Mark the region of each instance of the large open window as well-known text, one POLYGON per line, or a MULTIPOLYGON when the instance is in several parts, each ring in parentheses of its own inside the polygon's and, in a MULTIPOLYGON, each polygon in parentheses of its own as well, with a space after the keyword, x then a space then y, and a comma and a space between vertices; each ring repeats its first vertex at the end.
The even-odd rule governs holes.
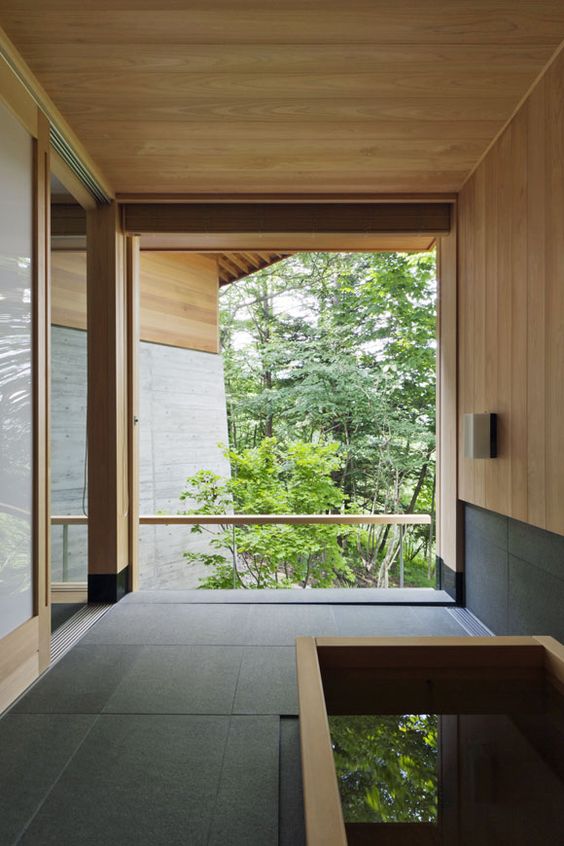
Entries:
POLYGON ((232 588, 427 587, 435 586, 435 523, 436 481, 435 438, 437 321, 435 250, 420 252, 301 252, 290 255, 241 253, 215 254, 144 252, 141 261, 140 399, 140 496, 142 519, 140 550, 140 587, 232 588), (159 514, 177 515, 169 524, 159 514), (219 305, 213 302, 219 281, 219 305))

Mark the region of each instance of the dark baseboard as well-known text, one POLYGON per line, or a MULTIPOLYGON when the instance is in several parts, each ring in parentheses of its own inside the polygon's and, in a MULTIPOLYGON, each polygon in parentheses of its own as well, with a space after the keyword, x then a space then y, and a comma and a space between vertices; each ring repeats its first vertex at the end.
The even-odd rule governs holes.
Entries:
POLYGON ((450 596, 454 599, 457 605, 464 606, 464 572, 456 572, 449 568, 438 555, 436 561, 437 585, 438 589, 444 590, 450 596))
POLYGON ((129 565, 118 573, 98 574, 89 574, 88 579, 88 601, 90 604, 95 603, 116 603, 123 598, 129 590, 129 565))

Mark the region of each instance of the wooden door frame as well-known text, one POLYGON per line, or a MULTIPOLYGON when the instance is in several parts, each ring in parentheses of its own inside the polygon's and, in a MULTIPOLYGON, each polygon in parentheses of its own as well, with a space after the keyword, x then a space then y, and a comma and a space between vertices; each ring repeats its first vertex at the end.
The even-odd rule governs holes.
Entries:
MULTIPOLYGON (((436 424, 437 446, 436 557, 438 584, 460 605, 463 601, 463 530, 462 513, 458 500, 458 454, 457 393, 458 389, 457 208, 455 195, 399 195, 372 196, 368 202, 349 196, 327 202, 306 197, 296 202, 277 203, 273 196, 256 205, 251 198, 234 204, 227 199, 214 203, 207 196, 204 202, 150 203, 123 197, 122 216, 124 232, 143 246, 146 236, 153 236, 149 250, 174 250, 190 252, 220 252, 225 249, 264 249, 265 243, 295 252, 304 251, 304 239, 312 235, 301 230, 305 221, 317 219, 319 227, 309 246, 309 251, 370 251, 370 222, 365 217, 369 213, 391 242, 399 235, 425 233, 435 243, 437 262, 437 386, 436 424), (251 228, 262 222, 255 247, 251 228), (405 214, 404 225, 395 230, 403 210, 405 214), (243 212, 245 226, 239 231, 243 212)), ((137 540, 132 526, 139 521, 130 516, 130 551, 134 562, 131 589, 137 589, 137 540)), ((132 480, 138 478, 137 446, 130 446, 130 503, 138 502, 132 480)), ((130 378, 137 379, 137 363, 130 318, 130 378)), ((130 387, 130 419, 137 415, 133 409, 138 397, 132 399, 130 387)), ((130 438, 137 438, 131 421, 130 438)))
MULTIPOLYGON (((51 235, 66 237, 70 235, 78 235, 86 237, 86 220, 85 213, 89 210, 96 208, 96 201, 69 166, 51 146, 50 155, 50 175, 54 175, 68 191, 76 204, 61 207, 66 211, 65 215, 61 220, 57 214, 53 215, 53 210, 62 209, 59 205, 49 206, 52 220, 51 235), (69 211, 71 215, 69 222, 69 211)), ((52 582, 50 577, 49 586, 52 603, 87 603, 87 582, 52 582)), ((48 245, 49 257, 53 251, 52 238, 49 238, 48 245)), ((77 251, 83 249, 86 255, 86 243, 82 247, 76 246, 77 251)))
POLYGON ((458 243, 456 205, 454 207, 450 234, 437 239, 438 323, 436 432, 437 436, 437 535, 436 539, 437 551, 436 565, 438 573, 438 585, 452 596, 458 604, 464 604, 464 551, 463 510, 458 498, 458 267, 458 243))
POLYGON ((138 236, 127 236, 126 241, 127 331, 127 371, 128 439, 128 493, 129 499, 128 522, 129 552, 129 591, 138 590, 139 508, 140 499, 139 484, 139 368, 138 364, 140 333, 140 245, 138 236))

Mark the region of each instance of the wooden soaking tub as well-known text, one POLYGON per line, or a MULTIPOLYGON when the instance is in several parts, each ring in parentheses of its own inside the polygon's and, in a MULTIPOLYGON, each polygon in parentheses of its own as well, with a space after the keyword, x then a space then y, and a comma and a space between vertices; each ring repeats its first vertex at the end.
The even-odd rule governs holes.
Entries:
POLYGON ((423 638, 301 638, 296 640, 306 832, 308 846, 355 846, 361 844, 396 846, 485 842, 493 830, 507 832, 508 843, 552 843, 550 826, 562 824, 563 786, 564 752, 564 647, 550 637, 423 638), (406 715, 436 715, 435 753, 437 762, 436 812, 430 817, 411 818, 409 822, 362 820, 345 818, 342 797, 343 783, 349 790, 350 773, 337 773, 335 758, 336 745, 331 732, 336 718, 349 719, 354 731, 354 715, 406 715), (537 813, 534 803, 521 821, 520 812, 531 799, 531 792, 544 803, 537 813), (498 773, 500 756, 510 763, 506 775, 498 773), (523 788, 524 772, 529 769, 528 792, 523 788), (543 759, 538 761, 532 757, 535 750, 543 759), (548 720, 549 740, 545 731, 548 720))

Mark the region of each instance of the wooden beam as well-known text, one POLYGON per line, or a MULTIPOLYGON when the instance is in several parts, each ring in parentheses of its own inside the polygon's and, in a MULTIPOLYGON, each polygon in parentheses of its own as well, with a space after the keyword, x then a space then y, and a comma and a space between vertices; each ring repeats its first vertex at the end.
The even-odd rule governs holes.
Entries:
POLYGON ((116 203, 87 211, 87 315, 88 337, 88 470, 89 516, 88 550, 89 562, 89 601, 116 601, 127 588, 128 541, 127 381, 126 330, 126 284, 124 268, 124 242, 116 203))
POLYGON ((407 203, 295 203, 241 203, 127 204, 123 205, 125 230, 132 234, 155 233, 204 233, 208 234, 265 233, 322 233, 326 234, 413 233, 444 235, 450 231, 451 203, 407 203))
POLYGON ((243 203, 254 204, 258 203, 297 204, 307 203, 340 204, 347 203, 364 204, 387 203, 456 203, 457 194, 445 192, 437 193, 415 193, 411 192, 397 193, 317 193, 258 193, 208 193, 204 194, 190 193, 117 193, 116 200, 121 204, 169 203, 179 204, 191 203, 243 203))
POLYGON ((221 269, 223 259, 232 264, 236 264, 239 269, 237 273, 232 272, 228 270, 224 273, 220 273, 220 286, 234 282, 244 278, 259 270, 270 266, 288 257, 289 254, 270 253, 252 253, 239 251, 231 253, 222 253, 218 254, 218 264, 221 269))
MULTIPOLYGON (((234 261, 231 253, 224 253, 219 256, 218 261, 219 267, 223 269, 230 275, 232 279, 238 278, 242 275, 245 275, 234 261)), ((246 273, 248 274, 248 269, 246 269, 246 273)))
POLYGON ((138 352, 140 336, 140 255, 138 238, 129 236, 126 240, 127 313, 127 339, 128 383, 127 387, 128 407, 128 447, 129 541, 130 578, 129 587, 133 591, 138 589, 139 508, 139 373, 138 352))
POLYGON ((235 233, 146 233, 141 236, 141 251, 188 251, 202 253, 216 253, 220 251, 242 252, 290 254, 303 251, 344 252, 420 252, 430 250, 434 245, 437 236, 431 234, 411 233, 330 233, 316 232, 294 233, 253 232, 235 233))
POLYGON ((225 256, 231 264, 234 264, 242 276, 248 275, 252 272, 252 268, 242 254, 237 252, 230 253, 224 254, 225 256))

